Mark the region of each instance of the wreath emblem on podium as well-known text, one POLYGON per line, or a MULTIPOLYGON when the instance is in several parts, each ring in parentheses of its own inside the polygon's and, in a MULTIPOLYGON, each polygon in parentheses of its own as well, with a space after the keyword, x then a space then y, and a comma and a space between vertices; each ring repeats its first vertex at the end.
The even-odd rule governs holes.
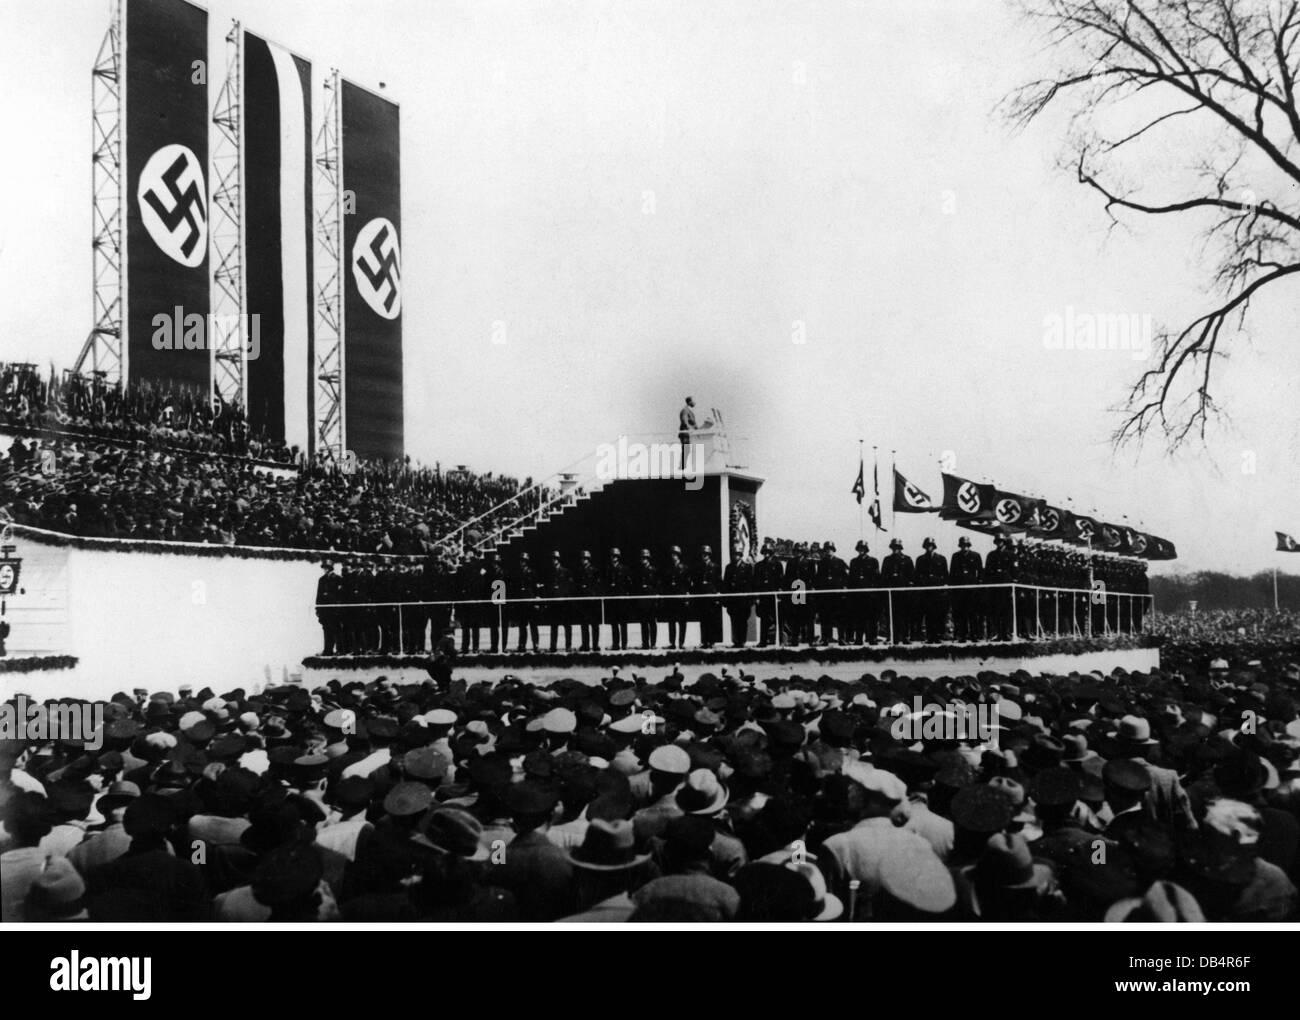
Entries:
POLYGON ((738 551, 740 559, 749 561, 755 559, 757 530, 755 513, 751 505, 745 500, 737 500, 732 503, 730 517, 730 544, 733 551, 738 551))

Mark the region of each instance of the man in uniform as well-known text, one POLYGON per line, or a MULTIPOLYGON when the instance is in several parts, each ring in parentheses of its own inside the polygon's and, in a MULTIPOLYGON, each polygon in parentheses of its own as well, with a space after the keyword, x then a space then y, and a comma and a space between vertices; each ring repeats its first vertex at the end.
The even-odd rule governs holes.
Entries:
POLYGON ((692 593, 702 597, 692 600, 698 612, 701 646, 705 648, 713 648, 721 638, 721 625, 719 600, 715 597, 720 590, 718 565, 713 561, 711 546, 703 545, 700 551, 700 557, 692 577, 691 587, 692 593))
POLYGON ((540 585, 527 552, 519 552, 515 574, 509 586, 509 596, 512 601, 513 613, 519 632, 517 652, 526 652, 529 636, 531 638, 534 651, 539 651, 538 604, 535 600, 540 593, 540 585))
MULTIPOLYGON (((784 567, 775 554, 775 543, 769 538, 765 538, 760 549, 760 558, 755 564, 753 570, 754 590, 762 592, 780 592, 784 585, 784 567)), ((775 623, 777 612, 776 599, 771 597, 759 597, 757 612, 759 624, 759 647, 765 647, 775 639, 775 623)))
POLYGON ((978 593, 970 588, 981 583, 983 579, 983 569, 979 554, 971 548, 972 543, 968 535, 959 537, 959 549, 951 559, 950 582, 955 588, 953 595, 953 636, 956 641, 975 641, 982 635, 982 624, 978 611, 978 593))
MULTIPOLYGON (((848 625, 845 596, 841 594, 825 594, 818 597, 821 621, 822 643, 828 645, 834 643, 837 636, 841 644, 845 644, 848 625)), ((831 540, 823 544, 823 557, 818 567, 817 589, 822 592, 841 592, 848 584, 848 566, 836 553, 836 546, 831 540)))
MULTIPOLYGON (((662 615, 669 625, 670 650, 684 647, 690 600, 685 598, 667 598, 662 600, 662 615)), ((689 594, 690 582, 689 572, 682 559, 680 546, 672 546, 669 553, 669 562, 664 569, 661 580, 660 591, 666 596, 689 594)))
POLYGON ((484 607, 475 601, 482 597, 482 582, 484 567, 482 561, 475 557, 469 557, 461 564, 456 573, 456 590, 458 598, 464 600, 456 605, 456 616, 461 626, 461 655, 479 651, 479 624, 483 617, 484 607))
POLYGON ((478 598, 492 600, 476 607, 480 613, 480 619, 489 626, 490 649, 493 654, 501 650, 508 650, 507 634, 508 624, 503 607, 496 600, 500 591, 508 598, 508 588, 505 574, 495 550, 490 550, 485 554, 478 598))
POLYGON ((913 585, 915 569, 912 559, 903 552, 903 542, 895 537, 890 543, 891 552, 881 565, 881 580, 884 587, 891 590, 889 598, 892 603, 892 635, 895 643, 909 643, 911 634, 912 604, 908 589, 913 585))
MULTIPOLYGON (((605 602, 605 616, 611 627, 611 645, 614 650, 628 650, 628 621, 631 614, 631 603, 624 598, 612 598, 605 602)), ((607 596, 626 596, 632 594, 632 584, 630 571, 621 558, 621 550, 617 548, 610 548, 604 580, 604 591, 607 596)))
POLYGON ((812 613, 808 593, 815 587, 816 565, 809 559, 807 543, 800 542, 795 545, 792 556, 786 567, 786 589, 793 593, 788 601, 790 642, 796 645, 811 643, 812 613))
MULTIPOLYGON (((575 602, 575 608, 580 627, 581 644, 580 652, 599 651, 600 624, 601 606, 599 600, 591 597, 575 602)), ((573 587, 575 596, 598 596, 601 592, 600 580, 592 559, 592 554, 587 550, 581 550, 579 557, 579 562, 573 576, 573 587)))
MULTIPOLYGON (((925 643, 936 643, 942 641, 946 637, 947 592, 943 590, 931 590, 920 593, 920 619, 915 622, 918 635, 925 643)), ((923 542, 924 552, 915 563, 915 579, 918 587, 945 588, 949 580, 948 564, 945 557, 937 552, 937 545, 933 538, 927 537, 923 542)))
POLYGON ((731 560, 723 570, 722 589, 727 595, 725 601, 727 613, 730 621, 732 647, 742 647, 746 644, 749 617, 753 606, 753 598, 745 594, 754 590, 754 564, 745 559, 743 549, 733 546, 731 552, 731 560))
POLYGON ((322 574, 318 581, 316 593, 316 614, 323 631, 323 648, 322 655, 329 656, 342 652, 338 621, 339 611, 333 607, 341 600, 341 580, 334 570, 332 561, 327 559, 322 562, 322 574))
POLYGON ((553 550, 551 568, 545 583, 545 595, 549 601, 545 605, 545 615, 550 624, 550 652, 557 652, 558 628, 563 627, 565 652, 572 651, 572 628, 569 614, 571 605, 563 601, 573 594, 573 581, 571 572, 563 564, 560 551, 553 550))
MULTIPOLYGON (((1011 636, 1011 600, 1010 589, 1003 587, 990 587, 985 590, 984 613, 988 622, 988 636, 990 640, 1007 641, 1011 636)), ((993 586, 1001 585, 1011 580, 1011 558, 1007 549, 1008 541, 1002 534, 994 536, 994 549, 987 555, 984 573, 985 584, 993 586)))
MULTIPOLYGON (((879 596, 871 592, 858 591, 849 596, 850 622, 850 640, 856 643, 875 644, 878 634, 879 596)), ((881 582, 879 561, 869 554, 869 544, 861 539, 855 546, 857 554, 848 566, 848 587, 852 589, 869 589, 878 588, 881 582)))
POLYGON ((694 402, 692 396, 686 396, 684 405, 679 412, 679 426, 678 437, 681 448, 681 467, 684 472, 687 467, 690 448, 692 442, 691 434, 697 427, 694 412, 694 402))
POLYGON ((632 604, 634 614, 639 623, 642 649, 651 649, 657 646, 657 631, 656 606, 654 596, 658 591, 658 578, 649 549, 641 549, 639 559, 632 572, 632 592, 640 597, 632 604))

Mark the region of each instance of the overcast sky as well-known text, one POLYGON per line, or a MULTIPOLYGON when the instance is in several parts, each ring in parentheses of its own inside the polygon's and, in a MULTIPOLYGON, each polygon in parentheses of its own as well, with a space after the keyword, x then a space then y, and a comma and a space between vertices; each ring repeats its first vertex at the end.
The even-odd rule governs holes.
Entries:
MULTIPOLYGON (((418 0, 236 0, 209 4, 215 80, 224 72, 220 42, 232 18, 314 60, 318 80, 331 66, 401 102, 406 448, 417 459, 542 477, 622 434, 672 430, 683 395, 722 409, 733 434, 748 437, 748 463, 763 477, 760 532, 853 546, 860 513, 850 493, 861 439, 880 448, 886 505, 891 448, 902 471, 938 500, 940 458, 950 450, 958 473, 1142 526, 1177 543, 1180 569, 1255 570, 1275 565, 1274 528, 1300 534, 1294 282, 1260 303, 1221 378, 1234 423, 1172 463, 1156 448, 1113 456, 1107 440, 1124 386, 1145 365, 1130 351, 1052 351, 1043 340, 1050 316, 1130 314, 1183 323, 1207 308, 1209 272, 1192 223, 1134 221, 1127 232, 1110 232, 1099 201, 1057 167, 1064 125, 1053 118, 1014 134, 995 111, 1000 98, 1031 75, 1038 43, 1000 0, 824 0, 817 2, 418 0)), ((0 70, 0 356, 70 366, 90 326, 90 68, 108 19, 102 0, 3 0, 0 33, 10 44, 0 70)), ((925 533, 950 552, 959 534, 952 525, 899 515, 898 531, 915 554, 925 533)))

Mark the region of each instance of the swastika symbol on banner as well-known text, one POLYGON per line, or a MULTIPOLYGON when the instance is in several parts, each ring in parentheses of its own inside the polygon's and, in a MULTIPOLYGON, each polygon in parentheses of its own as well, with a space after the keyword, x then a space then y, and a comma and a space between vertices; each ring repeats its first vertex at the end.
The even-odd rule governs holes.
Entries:
POLYGON ((1136 533, 1131 533, 1129 544, 1133 553, 1140 554, 1145 551, 1147 543, 1144 537, 1140 534, 1136 533))
POLYGON ((1060 523, 1060 519, 1059 515, 1054 509, 1048 508, 1043 512, 1041 520, 1043 530, 1051 532, 1056 531, 1060 523))
POLYGON ((141 217, 150 235, 161 251, 180 264, 192 268, 199 266, 207 255, 206 192, 202 165, 192 150, 183 145, 173 144, 158 149, 147 162, 139 178, 137 193, 141 217))
POLYGON ((909 504, 918 507, 926 507, 930 506, 929 498, 914 485, 909 482, 904 487, 904 494, 909 504))
POLYGON ((1107 546, 1114 547, 1120 545, 1120 535, 1112 528, 1103 528, 1102 535, 1103 540, 1107 546))
POLYGON ((999 521, 1005 524, 1015 523, 1020 518, 1020 505, 1016 499, 1001 499, 997 504, 995 509, 995 513, 999 521))
POLYGON ((395 319, 401 313, 401 257, 397 231, 393 224, 385 218, 375 218, 368 222, 358 233, 352 252, 353 276, 358 292, 375 313, 386 319, 395 319))
POLYGON ((1093 527, 1091 522, 1087 521, 1080 521, 1077 526, 1079 537, 1087 540, 1091 540, 1093 533, 1093 527))
POLYGON ((974 513, 978 511, 980 506, 979 492, 976 486, 970 482, 965 482, 959 487, 957 495, 957 502, 960 508, 969 513, 974 513))

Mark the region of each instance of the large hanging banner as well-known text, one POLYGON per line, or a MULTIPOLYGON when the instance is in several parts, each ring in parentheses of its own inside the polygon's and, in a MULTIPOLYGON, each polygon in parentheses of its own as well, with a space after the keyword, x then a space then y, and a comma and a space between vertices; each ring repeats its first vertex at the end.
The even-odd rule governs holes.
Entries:
POLYGON ((207 177, 209 112, 206 11, 182 0, 125 0, 125 112, 126 369, 131 380, 208 387, 211 355, 208 349, 209 283, 208 248, 209 220, 207 177))
POLYGON ((312 164, 311 63, 247 31, 243 35, 245 281, 249 328, 257 330, 258 343, 251 349, 246 374, 250 427, 306 451, 313 413, 312 364, 314 356, 314 318, 312 312, 312 164))
POLYGON ((341 81, 342 172, 344 241, 341 255, 344 299, 345 421, 347 444, 359 457, 393 459, 403 456, 402 283, 399 108, 393 103, 350 82, 341 81))

